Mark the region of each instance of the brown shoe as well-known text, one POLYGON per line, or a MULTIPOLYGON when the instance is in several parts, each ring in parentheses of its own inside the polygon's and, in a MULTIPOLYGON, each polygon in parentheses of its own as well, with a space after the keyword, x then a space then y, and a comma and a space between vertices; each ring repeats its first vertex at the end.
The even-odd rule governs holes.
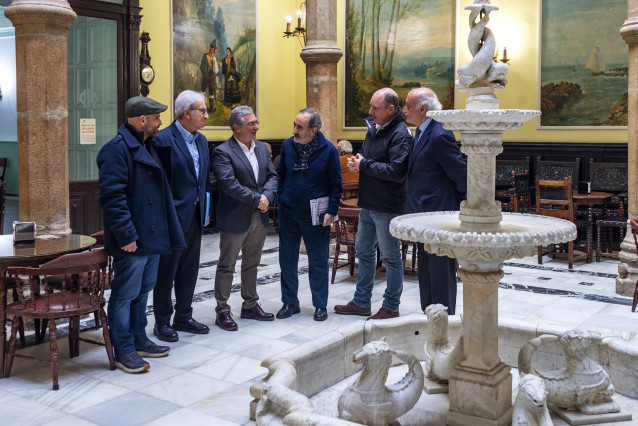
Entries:
POLYGON ((274 314, 270 313, 266 313, 259 304, 255 304, 253 307, 246 309, 241 309, 240 317, 244 319, 252 319, 260 321, 272 321, 275 319, 274 314))
POLYGON ((380 308, 378 312, 374 315, 367 318, 367 320, 376 320, 383 319, 396 318, 400 316, 400 315, 399 311, 394 312, 385 308, 380 308))
POLYGON ((335 313, 345 315, 371 316, 371 308, 362 308, 350 301, 345 305, 335 305, 334 310, 335 313))
POLYGON ((215 323, 217 325, 222 329, 228 331, 234 331, 238 330, 238 326, 233 319, 230 311, 222 311, 217 315, 215 323))

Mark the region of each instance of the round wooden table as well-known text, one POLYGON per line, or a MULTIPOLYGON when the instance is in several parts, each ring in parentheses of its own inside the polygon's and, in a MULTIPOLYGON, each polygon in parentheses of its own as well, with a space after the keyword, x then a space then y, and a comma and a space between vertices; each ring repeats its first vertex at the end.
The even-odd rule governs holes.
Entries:
POLYGON ((5 324, 6 296, 7 292, 5 279, 6 271, 9 266, 35 266, 65 254, 83 251, 92 247, 96 242, 95 238, 89 236, 74 234, 61 236, 55 239, 44 239, 36 238, 35 242, 31 244, 25 244, 13 245, 13 235, 0 235, 0 378, 4 378, 5 351, 6 337, 5 324))

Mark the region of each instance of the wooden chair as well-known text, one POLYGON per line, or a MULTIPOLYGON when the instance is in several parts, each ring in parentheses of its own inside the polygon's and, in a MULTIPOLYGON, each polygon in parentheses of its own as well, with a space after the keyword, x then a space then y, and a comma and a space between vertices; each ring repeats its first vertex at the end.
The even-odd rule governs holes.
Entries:
POLYGON ((0 174, 0 181, 3 182, 5 181, 6 167, 7 162, 7 158, 3 157, 0 157, 0 167, 2 168, 2 172, 0 174))
POLYGON ((510 191, 511 203, 514 213, 535 213, 532 204, 531 192, 529 182, 529 175, 527 174, 514 175, 514 186, 510 191))
POLYGON ((620 251, 620 244, 624 238, 628 220, 625 195, 628 187, 628 165, 624 163, 596 163, 591 158, 589 166, 589 179, 592 191, 600 191, 618 194, 602 209, 595 209, 594 213, 597 217, 595 221, 596 227, 596 261, 600 261, 601 257, 618 258, 618 253, 613 250, 620 251), (614 238, 617 233, 618 239, 614 238))
POLYGON ((549 161, 541 160, 541 157, 537 157, 536 170, 536 174, 541 180, 558 181, 565 181, 569 178, 571 178, 573 188, 576 189, 579 181, 580 158, 576 158, 574 162, 564 161, 549 161))
POLYGON ((65 255, 37 267, 9 267, 8 272, 16 281, 19 301, 7 305, 6 313, 13 316, 13 320, 5 369, 5 377, 10 377, 14 356, 33 359, 37 358, 15 353, 16 337, 20 317, 48 320, 50 341, 50 360, 54 390, 59 389, 58 378, 59 368, 56 319, 69 318, 69 349, 71 358, 79 355, 79 340, 105 346, 111 371, 115 369, 114 355, 104 308, 105 303, 104 292, 109 278, 108 263, 108 256, 104 248, 91 251, 65 255), (84 338, 80 337, 80 316, 96 311, 100 311, 101 325, 104 342, 84 338), (63 276, 61 286, 50 286, 47 279, 52 276, 63 276))
MULTIPOLYGON (((575 220, 574 215, 573 193, 571 177, 564 181, 540 180, 539 176, 536 176, 536 215, 542 215, 564 219, 574 223, 579 228, 587 227, 588 222, 585 220, 575 220)), ((567 256, 569 269, 573 269, 574 251, 574 241, 567 242, 567 256)), ((542 265, 543 247, 539 245, 538 250, 538 263, 542 265)), ((550 246, 549 254, 556 256, 556 246, 550 246)))
MULTIPOLYGON (((630 224, 631 230, 634 237, 634 241, 637 249, 638 251, 638 218, 635 218, 631 219, 630 224)), ((632 303, 632 312, 635 312, 636 307, 638 303, 638 283, 637 281, 636 285, 632 303)))
POLYGON ((344 266, 349 266, 350 272, 350 276, 354 276, 355 258, 355 243, 358 226, 359 215, 361 208, 351 208, 339 207, 338 214, 339 219, 335 224, 335 243, 336 241, 332 270, 331 283, 334 284, 337 269, 344 266), (341 251, 346 254, 346 263, 339 265, 341 251))
POLYGON ((514 211, 511 198, 511 190, 514 186, 514 176, 526 174, 529 178, 530 163, 530 159, 528 155, 524 160, 496 159, 495 182, 495 195, 497 200, 501 202, 502 211, 509 212, 514 211))
POLYGON ((273 227, 276 233, 278 232, 278 207, 276 195, 274 196, 273 202, 268 208, 270 218, 272 218, 273 222, 273 227))
POLYGON ((357 198, 358 196, 358 182, 354 182, 356 183, 344 183, 342 184, 343 188, 342 199, 346 199, 357 198))

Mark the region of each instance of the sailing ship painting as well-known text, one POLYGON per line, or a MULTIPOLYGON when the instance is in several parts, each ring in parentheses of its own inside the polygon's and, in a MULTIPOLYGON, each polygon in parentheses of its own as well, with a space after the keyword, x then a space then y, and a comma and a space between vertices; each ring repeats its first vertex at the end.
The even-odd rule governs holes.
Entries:
POLYGON ((592 70, 591 75, 594 76, 602 76, 605 71, 605 63, 600 53, 600 49, 597 45, 591 52, 590 57, 585 67, 587 69, 592 70))
POLYGON ((627 2, 623 0, 607 0, 603 3, 598 0, 542 0, 540 93, 539 101, 541 112, 540 127, 577 127, 591 126, 597 128, 627 125, 628 93, 628 63, 627 46, 615 29, 620 28, 627 16, 627 2))

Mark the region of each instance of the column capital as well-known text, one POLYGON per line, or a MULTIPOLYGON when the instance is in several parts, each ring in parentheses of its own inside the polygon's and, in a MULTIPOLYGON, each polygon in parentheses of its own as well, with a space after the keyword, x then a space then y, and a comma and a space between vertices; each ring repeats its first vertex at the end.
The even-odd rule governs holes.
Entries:
POLYGON ((638 16, 634 16, 627 19, 623 24, 620 30, 620 34, 625 42, 628 44, 634 44, 638 43, 638 16))
POLYGON ((26 29, 28 33, 47 33, 49 29, 56 26, 67 30, 77 17, 67 0, 14 0, 5 10, 5 16, 10 20, 16 29, 17 33, 26 29))
POLYGON ((343 53, 339 47, 332 41, 310 41, 301 51, 300 55, 304 63, 314 62, 329 63, 337 63, 343 55, 343 53))

